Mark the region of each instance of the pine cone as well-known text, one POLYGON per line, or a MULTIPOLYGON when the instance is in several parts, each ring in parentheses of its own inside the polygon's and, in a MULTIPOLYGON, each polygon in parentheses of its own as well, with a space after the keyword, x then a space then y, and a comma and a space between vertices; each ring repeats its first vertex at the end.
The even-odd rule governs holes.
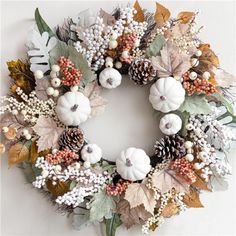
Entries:
POLYGON ((80 128, 71 128, 64 130, 60 137, 59 138, 58 143, 61 149, 63 149, 67 148, 76 153, 78 153, 82 147, 84 143, 84 135, 80 128))
POLYGON ((153 157, 152 158, 152 164, 155 165, 158 163, 164 163, 173 160, 183 157, 186 153, 186 148, 185 150, 184 144, 185 140, 180 135, 176 134, 177 135, 166 136, 159 141, 157 141, 154 147, 155 151, 155 153, 153 157))
POLYGON ((150 60, 146 59, 137 59, 133 61, 129 68, 129 72, 128 73, 130 77, 136 84, 141 85, 145 85, 152 81, 155 77, 156 76, 156 72, 150 60))

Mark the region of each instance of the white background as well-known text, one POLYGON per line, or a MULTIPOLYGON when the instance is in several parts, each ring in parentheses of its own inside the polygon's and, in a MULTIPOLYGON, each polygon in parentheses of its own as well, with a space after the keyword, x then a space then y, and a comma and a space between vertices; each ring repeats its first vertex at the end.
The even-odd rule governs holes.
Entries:
MULTIPOLYGON (((107 158, 114 160, 122 149, 132 146, 144 148, 147 152, 151 151, 154 141, 160 136, 157 121, 154 117, 152 109, 148 101, 148 94, 149 88, 140 88, 132 85, 128 79, 124 78, 121 86, 112 92, 104 91, 104 95, 109 101, 105 113, 94 119, 90 120, 82 127, 90 140, 97 143, 102 147, 107 158)), ((7 158, 3 155, 1 162, 1 235, 5 236, 9 235, 20 236, 32 235, 47 236, 70 236, 77 235, 99 236, 104 235, 100 227, 91 227, 78 232, 71 228, 70 219, 55 212, 54 208, 34 189, 30 185, 26 184, 21 172, 18 168, 7 169, 7 158)), ((51 27, 55 26, 68 16, 75 16, 80 11, 90 8, 96 12, 100 7, 109 12, 117 5, 125 2, 111 1, 76 1, 72 2, 68 1, 53 2, 47 1, 3 1, 1 16, 1 90, 6 92, 7 84, 9 80, 7 68, 5 62, 13 59, 26 58, 26 51, 24 46, 28 29, 33 25, 34 8, 39 7, 41 14, 51 27)), ((236 206, 236 184, 235 180, 236 164, 235 156, 236 151, 235 144, 229 156, 234 174, 230 178, 230 186, 228 191, 200 195, 205 206, 203 209, 191 209, 180 215, 167 220, 164 225, 153 234, 165 236, 170 235, 236 235, 235 222, 236 216, 235 212, 236 206)), ((166 1, 165 6, 169 8, 175 17, 178 12, 186 10, 191 11, 201 9, 202 13, 199 17, 199 25, 206 26, 201 35, 202 41, 209 42, 220 58, 222 67, 236 75, 235 56, 236 49, 235 22, 236 13, 235 8, 235 2, 223 1, 166 1)), ((140 227, 135 227, 128 231, 122 227, 118 230, 117 235, 141 235, 140 227)), ((155 1, 142 1, 142 6, 154 12, 155 1)))

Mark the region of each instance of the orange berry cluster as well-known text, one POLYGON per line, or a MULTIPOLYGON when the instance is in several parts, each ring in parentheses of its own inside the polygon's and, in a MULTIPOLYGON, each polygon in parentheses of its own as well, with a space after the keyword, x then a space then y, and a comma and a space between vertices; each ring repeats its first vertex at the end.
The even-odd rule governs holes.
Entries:
POLYGON ((122 194, 127 188, 130 183, 129 181, 121 181, 116 184, 110 184, 106 186, 106 191, 108 195, 113 196, 117 196, 122 194))
POLYGON ((183 76, 183 86, 184 88, 187 92, 189 96, 191 96, 195 93, 203 93, 207 95, 210 95, 216 92, 217 92, 217 88, 211 83, 207 80, 202 78, 198 78, 192 81, 189 77, 190 73, 188 70, 183 76))
POLYGON ((171 163, 170 168, 175 171, 190 184, 195 182, 196 180, 196 176, 193 168, 193 164, 191 163, 183 157, 184 158, 177 159, 171 163))
POLYGON ((61 57, 58 62, 59 62, 59 67, 60 65, 61 72, 63 76, 62 80, 62 84, 66 85, 67 86, 74 86, 79 85, 82 74, 80 70, 76 69, 74 63, 73 65, 72 61, 64 57, 61 57))
POLYGON ((70 150, 66 148, 66 149, 59 151, 58 151, 54 154, 50 154, 46 155, 46 159, 50 164, 55 165, 63 163, 67 166, 68 166, 74 162, 74 161, 79 159, 79 155, 78 155, 70 150))

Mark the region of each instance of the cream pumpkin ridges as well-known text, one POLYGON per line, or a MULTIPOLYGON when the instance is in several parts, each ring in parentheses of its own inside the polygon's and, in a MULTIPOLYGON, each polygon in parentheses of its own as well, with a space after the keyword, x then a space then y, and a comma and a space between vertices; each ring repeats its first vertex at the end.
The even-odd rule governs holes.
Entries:
POLYGON ((77 126, 81 123, 86 121, 91 113, 91 109, 89 99, 80 92, 68 92, 63 95, 63 96, 59 97, 56 108, 56 110, 58 117, 62 123, 68 126, 77 126))
POLYGON ((132 147, 131 147, 126 150, 121 152, 121 153, 120 157, 116 159, 117 172, 121 175, 122 178, 127 180, 134 181, 140 180, 144 179, 151 169, 150 160, 149 155, 148 157, 144 150, 132 147))
POLYGON ((177 133, 181 129, 182 125, 182 121, 180 117, 178 115, 174 114, 168 114, 164 116, 163 116, 160 121, 159 127, 162 133, 168 135, 173 135, 177 133))
POLYGON ((185 97, 185 91, 180 82, 176 81, 173 77, 168 77, 166 78, 161 78, 156 81, 151 87, 150 91, 149 100, 151 103, 154 109, 160 111, 164 113, 167 113, 171 111, 177 110, 184 101, 185 97))

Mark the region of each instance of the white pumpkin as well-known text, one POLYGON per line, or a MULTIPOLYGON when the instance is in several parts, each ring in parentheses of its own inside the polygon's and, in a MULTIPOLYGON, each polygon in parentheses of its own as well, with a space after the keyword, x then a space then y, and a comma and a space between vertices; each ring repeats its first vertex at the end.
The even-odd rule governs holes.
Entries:
POLYGON ((166 113, 178 109, 180 106, 184 101, 185 97, 185 91, 181 83, 173 78, 174 77, 168 77, 166 78, 161 78, 154 83, 151 88, 150 91, 149 101, 150 101, 154 109, 155 109, 164 113, 166 113))
POLYGON ((81 151, 81 158, 85 161, 90 162, 88 163, 94 164, 101 160, 102 156, 102 151, 100 147, 98 145, 94 144, 88 144, 84 146, 81 151))
POLYGON ((118 70, 117 70, 113 68, 107 67, 109 68, 105 68, 99 75, 99 81, 104 88, 111 89, 118 87, 121 83, 122 77, 118 70))
POLYGON ((177 133, 181 129, 182 125, 182 121, 180 117, 178 115, 174 114, 168 114, 164 116, 163 116, 160 121, 159 127, 162 133, 168 135, 173 135, 177 133))
POLYGON ((87 120, 91 112, 91 109, 89 99, 80 92, 67 92, 59 98, 57 103, 56 110, 58 117, 62 123, 68 126, 77 126, 81 123, 87 120))
POLYGON ((150 160, 149 155, 148 157, 144 150, 132 147, 131 147, 126 150, 121 152, 121 153, 120 157, 116 159, 116 163, 117 171, 121 176, 124 179, 132 181, 135 181, 144 179, 151 169, 150 160))

